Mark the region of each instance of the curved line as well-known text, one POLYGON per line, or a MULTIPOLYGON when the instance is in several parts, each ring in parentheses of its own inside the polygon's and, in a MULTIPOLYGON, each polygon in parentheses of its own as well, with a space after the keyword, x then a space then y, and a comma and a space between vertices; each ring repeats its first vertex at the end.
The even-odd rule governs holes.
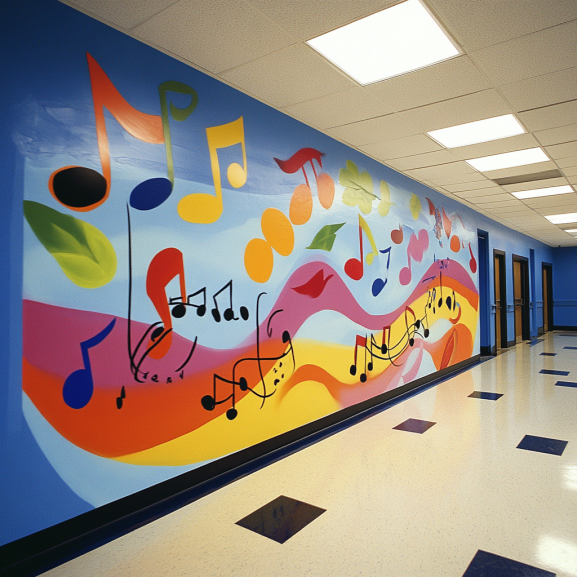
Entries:
POLYGON ((195 338, 195 339, 190 352, 184 363, 174 371, 177 372, 184 368, 190 360, 193 354, 194 353, 198 338, 198 334, 195 338))
MULTIPOLYGON (((136 370, 138 373, 140 371, 140 367, 143 362, 150 352, 161 343, 163 339, 171 332, 172 332, 172 329, 168 329, 152 346, 147 349, 141 358, 137 365, 136 370)), ((135 374, 135 378, 138 380, 138 378, 135 374)), ((139 382, 143 382, 144 381, 137 381, 139 382)))
POLYGON ((272 319, 276 314, 284 311, 284 309, 277 309, 275 312, 270 315, 267 324, 267 334, 269 338, 272 337, 272 331, 270 328, 270 324, 272 320, 272 319))

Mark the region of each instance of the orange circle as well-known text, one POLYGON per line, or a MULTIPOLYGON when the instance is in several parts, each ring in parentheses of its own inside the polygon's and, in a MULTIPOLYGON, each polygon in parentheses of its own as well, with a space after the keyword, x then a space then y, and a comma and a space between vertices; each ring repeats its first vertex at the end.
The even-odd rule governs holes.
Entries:
POLYGON ((326 209, 329 209, 332 205, 334 199, 335 191, 335 185, 333 180, 327 173, 322 173, 318 176, 317 183, 318 197, 321 205, 326 209))
POLYGON ((265 238, 273 249, 283 256, 287 256, 292 253, 294 246, 294 232, 291 224, 287 217, 278 209, 268 208, 263 213, 261 220, 261 228, 265 238))
POLYGON ((290 220, 296 225, 301 225, 307 223, 311 216, 313 208, 312 192, 309 186, 302 184, 295 188, 291 199, 289 211, 290 220))
POLYGON ((461 245, 460 240, 455 234, 451 239, 450 243, 450 247, 453 252, 459 252, 461 245))
POLYGON ((253 281, 261 283, 267 282, 271 275, 273 270, 273 253, 269 243, 262 239, 252 239, 246 246, 244 257, 245 268, 249 276, 253 281))

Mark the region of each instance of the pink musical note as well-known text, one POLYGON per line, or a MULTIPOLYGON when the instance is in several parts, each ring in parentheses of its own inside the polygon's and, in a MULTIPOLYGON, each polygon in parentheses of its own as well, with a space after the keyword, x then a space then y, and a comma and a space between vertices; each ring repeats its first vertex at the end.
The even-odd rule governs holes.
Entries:
POLYGON ((408 262, 407 267, 402 268, 399 274, 399 281, 401 285, 405 286, 409 284, 412 278, 411 263, 411 259, 412 259, 419 263, 422 261, 425 252, 429 246, 429 237, 426 229, 421 229, 418 234, 418 236, 413 233, 410 238, 407 250, 407 254, 408 262))

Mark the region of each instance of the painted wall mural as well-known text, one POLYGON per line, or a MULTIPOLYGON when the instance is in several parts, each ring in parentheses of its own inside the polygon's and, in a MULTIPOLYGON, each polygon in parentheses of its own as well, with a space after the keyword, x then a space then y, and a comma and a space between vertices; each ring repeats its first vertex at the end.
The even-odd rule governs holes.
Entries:
MULTIPOLYGON (((67 488, 92 509, 458 363, 479 353, 476 229, 466 208, 231 88, 91 21, 104 36, 84 42, 80 33, 57 64, 46 56, 46 78, 39 73, 14 112, 13 140, 23 162, 23 213, 24 217, 22 413, 39 449, 67 488), (122 42, 135 47, 132 56, 120 48, 122 42), (113 51, 108 34, 120 44, 113 51)), ((89 20, 60 5, 73 18, 89 20)))

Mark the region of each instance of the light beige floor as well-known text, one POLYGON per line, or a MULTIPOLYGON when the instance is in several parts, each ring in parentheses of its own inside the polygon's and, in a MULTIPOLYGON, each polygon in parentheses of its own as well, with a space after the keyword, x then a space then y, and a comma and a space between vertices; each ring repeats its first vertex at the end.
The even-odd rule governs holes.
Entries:
POLYGON ((443 577, 462 576, 478 548, 551 571, 560 577, 577 576, 577 389, 554 386, 557 380, 577 381, 577 350, 565 350, 563 346, 577 346, 577 337, 549 334, 537 345, 520 344, 501 355, 224 488, 180 510, 44 574, 51 577, 185 577, 237 577, 346 576, 443 577), (282 545, 234 523, 281 494, 324 508, 326 512, 282 545), (525 434, 561 439, 569 442, 562 457, 515 449, 525 434), (422 435, 392 429, 409 417, 438 423, 422 435), (475 390, 505 393, 497 402, 467 397, 475 390), (541 375, 542 368, 572 371, 568 377, 541 375), (539 356, 544 351, 559 353, 554 357, 539 356))

